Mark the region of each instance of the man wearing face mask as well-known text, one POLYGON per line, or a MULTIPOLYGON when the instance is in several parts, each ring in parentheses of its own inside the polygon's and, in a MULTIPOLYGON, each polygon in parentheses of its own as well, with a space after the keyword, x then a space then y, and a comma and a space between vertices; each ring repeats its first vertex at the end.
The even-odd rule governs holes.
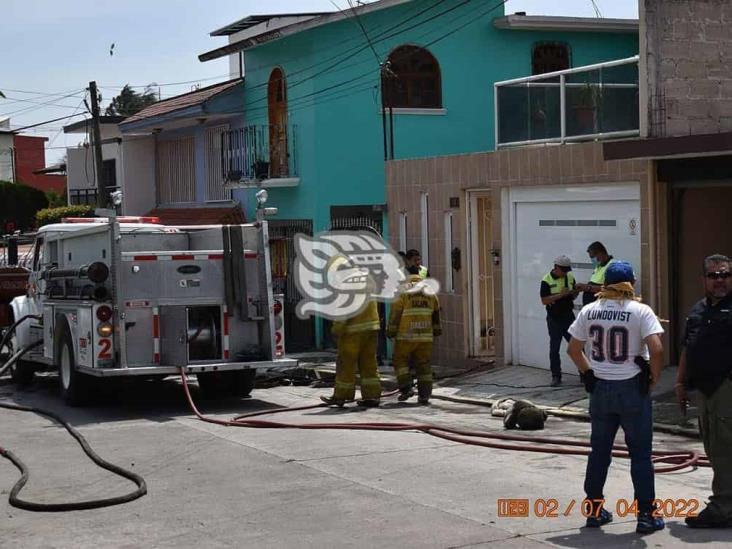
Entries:
POLYGON ((604 283, 606 269, 614 260, 613 256, 609 255, 605 246, 600 241, 595 241, 589 245, 587 252, 591 260, 594 270, 589 282, 586 284, 578 284, 577 288, 583 292, 582 299, 583 306, 596 301, 596 295, 601 289, 604 283))
POLYGON ((732 263, 727 256, 716 254, 705 258, 703 265, 705 297, 692 308, 686 320, 682 352, 677 373, 676 396, 684 413, 688 404, 687 389, 699 389, 700 428, 706 453, 709 458, 713 469, 712 494, 706 507, 696 516, 686 517, 686 524, 693 528, 723 528, 732 527, 732 420, 732 316, 732 263))

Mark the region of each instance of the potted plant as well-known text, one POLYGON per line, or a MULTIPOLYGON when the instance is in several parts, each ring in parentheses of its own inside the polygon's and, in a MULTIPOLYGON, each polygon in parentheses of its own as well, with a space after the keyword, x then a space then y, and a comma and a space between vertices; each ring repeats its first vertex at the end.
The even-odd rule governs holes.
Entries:
POLYGON ((597 113, 602 101, 602 90, 598 84, 586 82, 579 91, 578 100, 574 107, 577 128, 579 133, 597 133, 597 113))
POLYGON ((270 163, 263 159, 259 158, 254 161, 253 167, 254 175, 255 179, 262 180, 269 178, 269 171, 270 163))

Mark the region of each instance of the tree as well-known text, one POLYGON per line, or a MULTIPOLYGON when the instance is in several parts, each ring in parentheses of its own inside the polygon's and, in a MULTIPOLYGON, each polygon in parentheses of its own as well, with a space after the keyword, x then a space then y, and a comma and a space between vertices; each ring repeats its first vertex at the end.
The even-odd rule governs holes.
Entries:
POLYGON ((119 95, 113 98, 110 104, 106 109, 105 114, 109 116, 130 116, 150 105, 157 102, 158 98, 151 84, 147 86, 142 93, 133 90, 129 85, 125 85, 122 89, 119 95))

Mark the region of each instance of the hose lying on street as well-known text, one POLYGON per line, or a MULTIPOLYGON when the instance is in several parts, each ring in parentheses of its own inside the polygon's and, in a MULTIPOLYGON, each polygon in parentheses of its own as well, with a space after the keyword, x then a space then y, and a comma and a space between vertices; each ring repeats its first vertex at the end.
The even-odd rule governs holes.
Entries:
MULTIPOLYGON (((189 406, 199 420, 216 425, 255 428, 324 429, 399 431, 416 431, 447 440, 477 446, 508 450, 584 456, 590 455, 590 442, 568 439, 531 436, 450 428, 423 423, 396 422, 312 423, 287 423, 255 419, 255 416, 312 409, 328 406, 320 404, 266 410, 237 416, 229 420, 221 420, 203 415, 198 409, 193 401, 185 372, 181 369, 182 386, 189 406)), ((656 473, 668 473, 691 467, 711 467, 708 457, 696 451, 678 450, 653 450, 652 457, 656 473)), ((628 447, 623 445, 613 445, 613 457, 630 458, 628 447)), ((397 390, 384 396, 396 394, 397 390)))
MULTIPOLYGON (((22 499, 18 496, 29 479, 29 469, 18 456, 11 451, 0 446, 0 455, 15 465, 21 473, 21 477, 12 488, 9 497, 10 506, 30 511, 43 512, 58 512, 93 509, 117 505, 129 502, 139 498, 147 493, 145 480, 139 475, 107 461, 100 457, 91 447, 84 437, 71 425, 57 414, 39 408, 7 403, 0 401, 0 408, 24 412, 32 412, 50 418, 63 426, 79 444, 86 455, 99 467, 133 482, 137 485, 137 489, 124 495, 106 498, 73 502, 53 503, 39 503, 22 499)), ((0 369, 0 375, 15 361, 32 348, 43 342, 38 341, 16 352, 0 369)), ((0 342, 0 349, 4 345, 9 334, 10 329, 0 342)), ((23 317, 11 327, 12 331, 21 322, 31 316, 23 317)))
POLYGON ((52 412, 33 407, 28 407, 0 402, 0 408, 18 411, 31 412, 48 417, 62 425, 77 441, 86 455, 98 466, 110 472, 133 482, 137 485, 137 489, 127 494, 108 498, 62 503, 39 503, 21 499, 19 495, 29 478, 29 471, 26 465, 10 450, 0 447, 0 455, 13 463, 21 473, 21 477, 12 488, 9 497, 9 503, 14 507, 30 511, 47 512, 57 512, 93 509, 117 505, 129 502, 139 498, 147 493, 145 480, 139 475, 107 461, 100 457, 91 447, 83 436, 72 426, 61 417, 52 412))
MULTIPOLYGON (((35 319, 39 320, 41 317, 37 315, 25 315, 16 321, 4 331, 2 338, 0 341, 0 351, 6 346, 12 334, 18 326, 27 320, 31 319, 35 319)), ((41 339, 40 341, 25 348, 26 349, 17 350, 10 348, 10 352, 15 353, 0 368, 0 376, 16 362, 27 351, 39 345, 42 341, 41 339)))

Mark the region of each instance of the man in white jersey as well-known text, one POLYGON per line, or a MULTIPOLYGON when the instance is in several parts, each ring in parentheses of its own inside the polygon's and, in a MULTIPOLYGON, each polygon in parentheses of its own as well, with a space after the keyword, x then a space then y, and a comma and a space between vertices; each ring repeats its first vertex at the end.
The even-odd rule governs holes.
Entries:
POLYGON ((584 488, 588 500, 593 501, 593 512, 587 520, 587 527, 598 527, 611 521, 613 515, 602 507, 604 486, 612 456, 612 448, 618 428, 622 426, 631 461, 631 474, 637 506, 637 523, 636 532, 644 534, 665 528, 663 519, 654 515, 653 501, 655 497, 654 472, 651 459, 652 443, 652 411, 650 389, 659 378, 663 362, 663 348, 660 336, 664 331, 650 306, 640 303, 634 292, 635 278, 631 264, 623 261, 617 261, 608 265, 603 286, 597 300, 583 308, 569 330, 571 337, 568 353, 580 371, 585 374, 585 387, 590 394, 591 438, 591 452, 588 459, 584 488), (592 348, 589 359, 583 350, 588 339, 592 348))

